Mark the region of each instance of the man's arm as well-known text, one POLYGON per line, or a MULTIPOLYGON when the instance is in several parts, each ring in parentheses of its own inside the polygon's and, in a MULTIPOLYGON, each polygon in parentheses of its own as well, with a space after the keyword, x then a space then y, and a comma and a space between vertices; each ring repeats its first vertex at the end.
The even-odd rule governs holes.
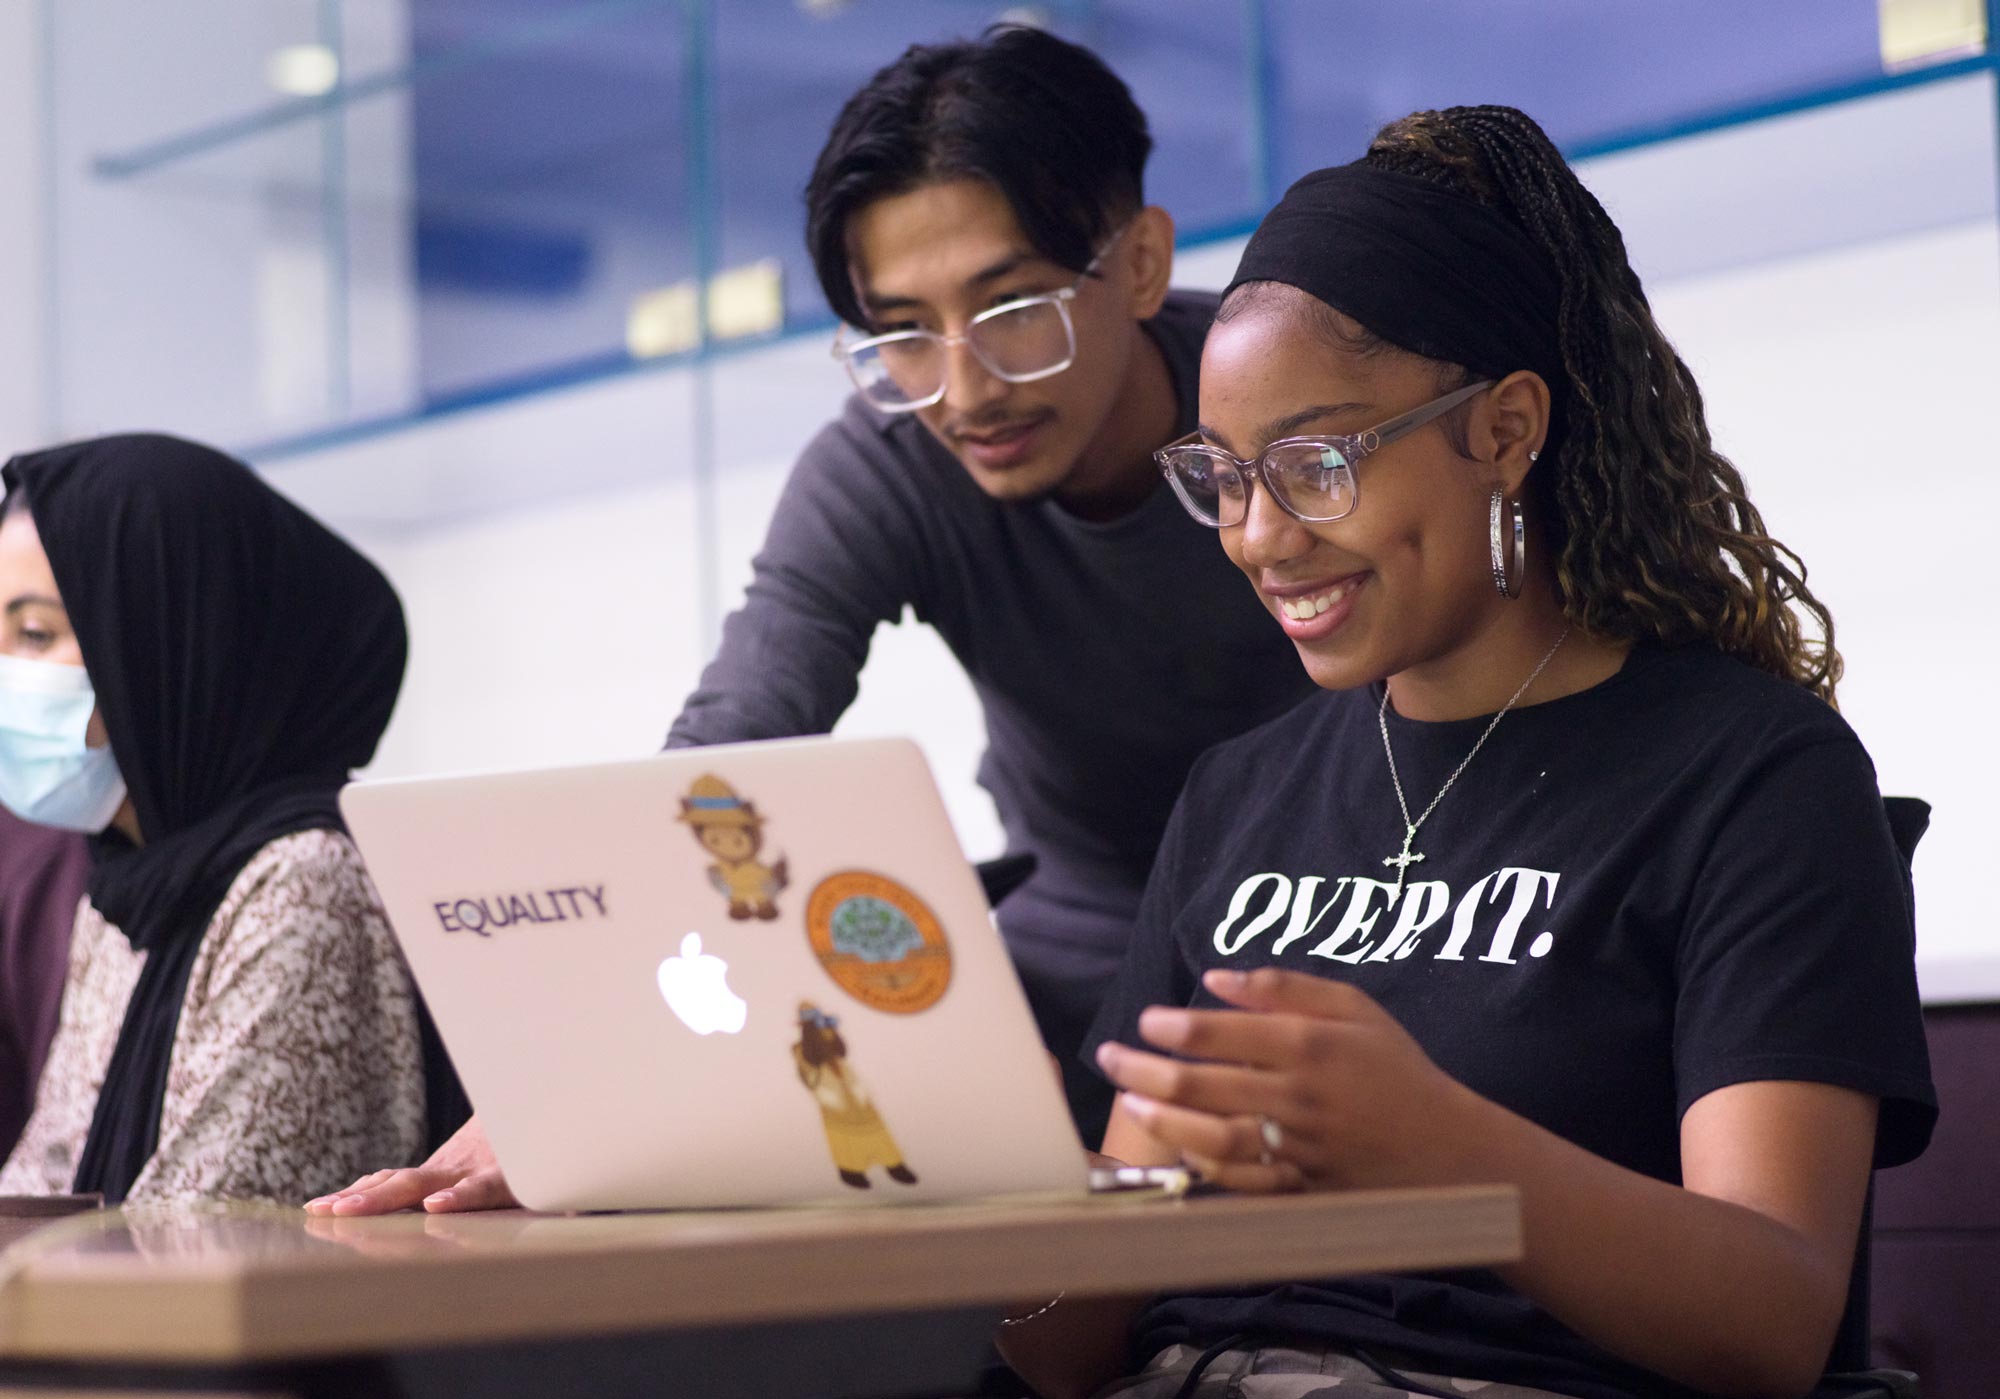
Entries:
POLYGON ((917 463, 903 461, 898 438, 883 432, 852 405, 842 418, 819 432, 798 461, 777 506, 742 606, 726 620, 720 647, 666 738, 669 748, 828 732, 853 699, 876 626, 899 619, 905 606, 921 602, 930 574, 917 463))

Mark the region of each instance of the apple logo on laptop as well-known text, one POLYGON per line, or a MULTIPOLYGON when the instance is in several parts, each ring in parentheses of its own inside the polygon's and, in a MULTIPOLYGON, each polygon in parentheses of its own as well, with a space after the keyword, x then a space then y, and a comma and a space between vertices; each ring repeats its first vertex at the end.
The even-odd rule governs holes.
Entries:
POLYGON ((670 1010, 695 1033, 705 1036, 714 1033, 739 1033, 747 1020, 747 1002, 726 985, 727 963, 720 957, 703 953, 699 933, 690 932, 683 939, 679 956, 667 956, 658 966, 658 987, 670 1010))

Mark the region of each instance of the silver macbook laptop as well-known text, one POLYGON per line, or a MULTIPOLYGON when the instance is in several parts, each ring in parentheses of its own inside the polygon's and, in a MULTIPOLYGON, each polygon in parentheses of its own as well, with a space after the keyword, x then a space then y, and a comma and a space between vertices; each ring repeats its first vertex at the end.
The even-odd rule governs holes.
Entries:
POLYGON ((341 803, 412 969, 513 1189, 527 1206, 549 1210, 892 1202, 1083 1191, 1086 1160, 975 872, 962 854, 923 756, 910 741, 810 739, 687 750, 625 763, 510 774, 353 784, 341 803))

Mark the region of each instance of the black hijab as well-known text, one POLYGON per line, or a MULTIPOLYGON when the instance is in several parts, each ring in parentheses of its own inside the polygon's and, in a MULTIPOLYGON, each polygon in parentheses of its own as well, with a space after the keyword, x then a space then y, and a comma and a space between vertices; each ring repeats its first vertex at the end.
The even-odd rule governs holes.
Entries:
POLYGON ((92 840, 91 902, 146 956, 95 1109, 73 1188, 121 1201, 156 1147, 170 1055, 190 971, 210 920, 238 872, 269 841, 301 830, 342 828, 335 797, 352 769, 368 762, 389 719, 403 676, 408 642, 399 599, 377 568, 240 463, 214 450, 163 435, 128 435, 91 440, 14 458, 1 470, 8 492, 26 497, 74 632, 145 843, 136 847, 114 828, 92 840))

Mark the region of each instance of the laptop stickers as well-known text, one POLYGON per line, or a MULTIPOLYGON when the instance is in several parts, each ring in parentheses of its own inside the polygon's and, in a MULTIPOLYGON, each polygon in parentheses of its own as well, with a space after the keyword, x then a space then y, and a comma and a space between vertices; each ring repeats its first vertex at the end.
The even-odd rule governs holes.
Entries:
POLYGON ((855 1189, 871 1189, 870 1168, 881 1166, 892 1181, 911 1186, 918 1182, 874 1104, 863 1079, 849 1062, 847 1046, 839 1033, 839 1020, 809 1001, 801 1001, 797 1009, 798 1039, 791 1048, 797 1075, 818 1104, 830 1156, 842 1182, 855 1189))
POLYGON ((790 883, 786 860, 780 855, 773 864, 760 859, 765 821, 752 802, 742 800, 730 785, 712 774, 697 778, 681 801, 680 821, 689 825, 702 848, 715 859, 708 869, 710 883, 728 902, 728 916, 734 920, 774 920, 781 915, 775 899, 790 883))
MULTIPOLYGON (((895 1016, 917 1014, 937 1004, 951 984, 953 957, 943 927, 931 907, 912 890, 882 873, 850 869, 827 875, 813 888, 804 908, 804 931, 817 961, 837 987, 869 1010, 895 1016)), ((918 1183, 859 1073, 851 1063, 839 1019, 808 998, 797 1002, 796 1039, 790 1046, 795 1073, 818 1107, 829 1153, 840 1180, 853 1189, 871 1189, 870 1171, 879 1167, 893 1183, 918 1183)), ((707 876, 734 921, 774 922, 784 916, 777 899, 791 884, 787 858, 764 859, 766 817, 730 783, 711 772, 696 778, 680 801, 679 821, 689 827, 708 861, 707 876)), ((700 934, 689 932, 678 953, 658 964, 659 990, 673 1013, 698 1035, 740 1033, 747 1020, 747 1005, 726 984, 727 963, 704 948, 700 934)))
POLYGON ((834 982, 863 1005, 892 1014, 912 1014, 933 1007, 949 987, 952 971, 951 952, 940 923, 930 908, 909 889, 884 875, 864 871, 843 871, 827 877, 814 888, 806 908, 806 928, 815 954, 834 982))

